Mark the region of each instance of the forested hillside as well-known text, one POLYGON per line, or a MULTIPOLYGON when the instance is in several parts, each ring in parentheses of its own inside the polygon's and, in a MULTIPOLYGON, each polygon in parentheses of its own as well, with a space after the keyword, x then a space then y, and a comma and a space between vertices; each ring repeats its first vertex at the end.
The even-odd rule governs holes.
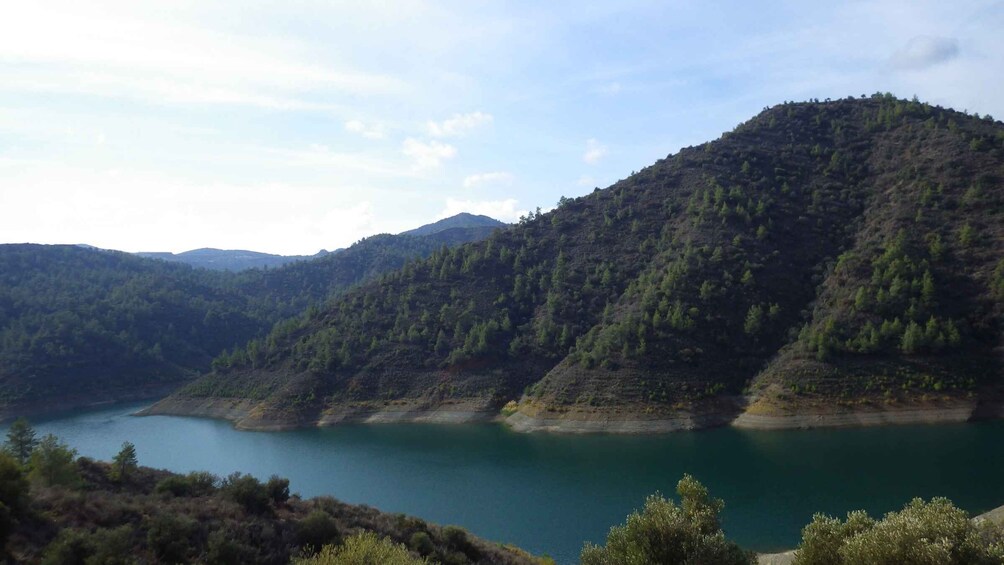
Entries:
MULTIPOLYGON (((195 267, 236 272, 258 268, 276 268, 292 262, 316 259, 328 255, 328 251, 323 250, 312 256, 290 256, 271 254, 245 250, 226 250, 210 248, 202 248, 179 253, 161 252, 139 252, 134 254, 141 257, 185 264, 195 267)), ((340 249, 330 253, 338 253, 340 249)))
POLYGON ((427 256, 436 250, 485 237, 493 228, 452 228, 423 237, 382 235, 367 238, 339 253, 270 270, 250 270, 238 274, 194 268, 180 264, 141 258, 125 253, 72 246, 0 245, 0 413, 12 413, 167 393, 163 390, 210 368, 210 361, 225 350, 232 350, 269 331, 275 323, 323 301, 368 278, 400 268, 412 259, 427 256))
POLYGON ((495 410, 503 406, 529 416, 623 412, 637 418, 707 411, 731 419, 742 407, 744 393, 779 401, 795 396, 845 401, 864 398, 906 403, 929 393, 968 398, 997 394, 1001 379, 1004 252, 1004 126, 994 120, 877 94, 869 98, 783 104, 767 110, 713 142, 679 152, 603 190, 577 199, 563 199, 552 213, 537 213, 481 242, 439 252, 360 287, 214 362, 215 372, 183 390, 175 399, 230 398, 256 402, 241 424, 315 422, 362 409, 380 409, 399 404, 430 410, 461 404, 495 410))

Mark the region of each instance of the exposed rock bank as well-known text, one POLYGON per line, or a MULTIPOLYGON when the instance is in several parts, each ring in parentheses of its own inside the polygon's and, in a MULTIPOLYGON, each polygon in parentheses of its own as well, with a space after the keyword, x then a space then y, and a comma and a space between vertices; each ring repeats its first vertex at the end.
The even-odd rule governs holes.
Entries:
POLYGON ((635 434, 649 434, 701 429, 727 425, 733 415, 717 414, 703 414, 681 413, 675 417, 643 419, 620 419, 614 415, 598 413, 578 413, 550 416, 531 416, 517 411, 505 419, 505 423, 515 431, 527 433, 532 432, 545 432, 579 434, 590 433, 635 434))
POLYGON ((704 429, 728 425, 743 429, 768 430, 915 424, 942 424, 1004 417, 1004 404, 955 401, 885 407, 870 405, 860 407, 834 406, 791 407, 766 409, 754 402, 745 412, 735 399, 712 406, 659 414, 646 413, 642 410, 575 410, 557 411, 522 409, 504 418, 488 400, 466 399, 443 402, 419 401, 365 402, 327 407, 308 416, 279 413, 265 410, 260 402, 246 399, 171 396, 142 411, 138 415, 172 415, 215 418, 231 421, 238 429, 272 431, 350 423, 419 423, 460 424, 502 421, 515 431, 524 433, 539 432, 578 434, 600 433, 623 434, 651 434, 704 429))
POLYGON ((733 427, 764 430, 799 429, 822 427, 854 427, 888 425, 956 423, 1004 417, 1004 404, 997 402, 978 402, 974 400, 948 399, 889 406, 866 404, 854 407, 837 404, 826 406, 790 406, 786 407, 766 406, 760 402, 755 402, 732 422, 733 427))
POLYGON ((238 429, 261 431, 279 431, 306 427, 327 426, 348 423, 380 424, 385 423, 426 423, 459 424, 489 422, 498 419, 498 412, 479 401, 465 401, 434 405, 420 402, 368 403, 330 408, 309 419, 295 419, 267 413, 257 401, 231 398, 205 398, 169 397, 136 414, 141 416, 154 415, 169 415, 203 417, 232 421, 238 429))

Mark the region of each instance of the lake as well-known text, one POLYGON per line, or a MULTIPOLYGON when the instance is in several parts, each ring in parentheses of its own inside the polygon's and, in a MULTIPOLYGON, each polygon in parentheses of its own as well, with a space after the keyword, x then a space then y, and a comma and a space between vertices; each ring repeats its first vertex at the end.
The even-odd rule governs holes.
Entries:
POLYGON ((727 534, 746 547, 762 551, 792 548, 815 511, 841 515, 860 507, 875 515, 899 508, 913 497, 946 496, 973 513, 1004 504, 1004 422, 828 430, 750 431, 727 428, 653 436, 577 436, 518 434, 498 425, 355 425, 284 432, 239 432, 223 421, 165 416, 131 417, 143 404, 64 414, 32 422, 40 434, 54 433, 85 456, 109 460, 127 439, 136 445, 140 464, 178 471, 207 470, 222 476, 238 470, 264 478, 274 473, 291 479, 291 490, 306 497, 325 494, 353 503, 364 503, 385 511, 411 514, 435 523, 459 525, 486 539, 515 544, 537 554, 549 554, 562 563, 575 563, 584 540, 602 542, 609 527, 620 522, 656 490, 670 495, 682 474, 690 472, 726 503, 724 522, 727 534))

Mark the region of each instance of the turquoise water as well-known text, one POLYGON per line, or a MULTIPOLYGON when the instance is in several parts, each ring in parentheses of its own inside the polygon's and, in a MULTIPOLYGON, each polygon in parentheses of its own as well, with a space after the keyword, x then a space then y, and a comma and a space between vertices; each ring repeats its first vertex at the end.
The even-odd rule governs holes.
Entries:
POLYGON ((458 524, 490 540, 514 543, 534 553, 551 555, 561 563, 575 563, 584 540, 601 542, 610 526, 619 522, 656 490, 671 494, 682 473, 693 474, 726 502, 725 531, 744 546, 763 551, 793 547, 814 511, 839 515, 860 507, 876 514, 899 508, 912 497, 946 496, 973 513, 1004 504, 1004 422, 832 430, 752 432, 728 428, 654 436, 569 436, 514 433, 497 425, 356 425, 285 432, 237 432, 227 422, 179 417, 131 417, 138 405, 68 414, 33 422, 39 433, 54 433, 84 455, 108 460, 127 439, 136 445, 141 464, 178 471, 207 470, 222 475, 241 470, 264 478, 274 473, 290 478, 292 490, 306 496, 327 494, 351 503, 364 503, 385 511, 409 513, 439 524, 458 524))

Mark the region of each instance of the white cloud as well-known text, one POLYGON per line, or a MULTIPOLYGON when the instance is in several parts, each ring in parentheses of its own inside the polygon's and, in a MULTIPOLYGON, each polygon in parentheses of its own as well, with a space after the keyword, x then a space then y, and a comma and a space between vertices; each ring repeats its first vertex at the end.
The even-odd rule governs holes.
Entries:
POLYGON ((493 115, 477 111, 476 112, 464 114, 456 114, 452 117, 441 122, 429 121, 427 124, 428 134, 434 137, 457 137, 465 135, 469 132, 479 127, 489 125, 493 123, 493 115))
POLYGON ((466 188, 474 188, 481 185, 493 183, 510 183, 513 178, 513 174, 506 172, 489 172, 470 175, 464 178, 463 185, 466 188))
POLYGON ((949 37, 915 36, 909 40, 905 46, 892 55, 890 62, 894 68, 913 70, 924 69, 955 58, 959 56, 959 49, 957 39, 949 37))
POLYGON ((447 197, 445 209, 439 214, 438 219, 450 217, 463 212, 488 216, 506 222, 515 222, 522 216, 526 215, 529 211, 518 208, 519 204, 516 199, 509 199, 489 201, 462 200, 447 197))
POLYGON ((423 170, 434 169, 440 167, 443 161, 454 157, 457 153, 456 148, 450 145, 436 141, 426 142, 412 138, 409 138, 404 141, 402 149, 403 154, 412 160, 414 168, 418 170, 423 170))
POLYGON ((608 150, 607 147, 601 144, 596 139, 587 139, 586 150, 582 157, 583 161, 589 164, 594 164, 598 162, 607 155, 608 150))
POLYGON ((587 175, 582 175, 576 182, 577 186, 588 187, 592 187, 596 186, 596 180, 594 177, 587 175))
POLYGON ((373 124, 367 125, 359 120, 349 120, 344 125, 345 130, 354 133, 358 134, 367 139, 382 139, 386 136, 382 124, 373 124))
POLYGON ((173 19, 171 10, 148 11, 148 7, 131 3, 103 7, 67 2, 57 6, 27 2, 12 6, 0 23, 0 61, 7 64, 0 90, 86 94, 118 98, 135 98, 156 103, 183 104, 237 104, 279 109, 329 109, 333 106, 312 101, 307 95, 314 92, 365 94, 393 92, 401 90, 402 82, 387 75, 357 71, 344 64, 319 64, 306 56, 304 44, 257 35, 239 35, 207 29, 196 22, 173 19))

